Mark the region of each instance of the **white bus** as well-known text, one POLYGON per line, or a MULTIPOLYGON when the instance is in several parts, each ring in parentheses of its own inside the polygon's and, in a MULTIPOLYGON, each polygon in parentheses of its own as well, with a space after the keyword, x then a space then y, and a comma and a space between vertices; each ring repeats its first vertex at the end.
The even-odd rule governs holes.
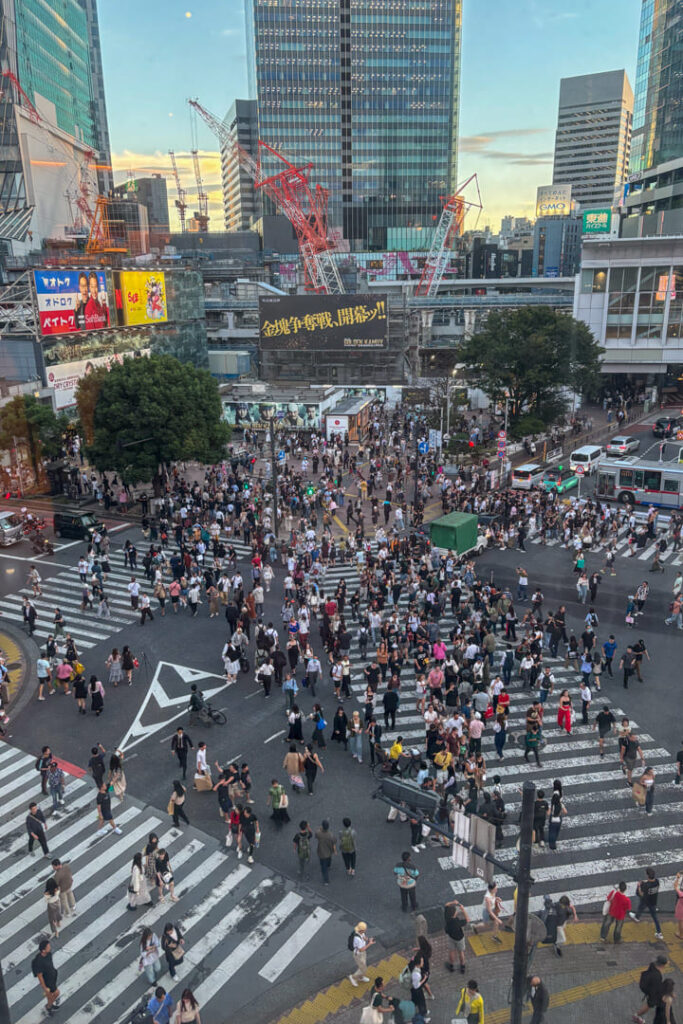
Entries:
POLYGON ((598 498, 616 500, 624 504, 638 505, 651 505, 660 507, 677 509, 683 507, 683 464, 645 460, 634 457, 619 460, 609 459, 600 460, 597 467, 595 493, 598 498))

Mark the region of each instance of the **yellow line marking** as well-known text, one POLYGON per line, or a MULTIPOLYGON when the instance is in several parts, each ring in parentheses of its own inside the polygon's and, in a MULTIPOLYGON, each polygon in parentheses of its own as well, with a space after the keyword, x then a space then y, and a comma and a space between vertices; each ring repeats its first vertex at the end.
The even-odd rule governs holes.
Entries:
MULTIPOLYGON (((496 943, 492 940, 490 931, 469 937, 469 944, 475 956, 484 956, 504 952, 512 952, 514 945, 514 934, 507 932, 500 932, 501 943, 496 943)), ((600 940, 600 922, 568 924, 566 929, 567 945, 599 944, 600 940)), ((638 924, 628 921, 621 940, 626 943, 652 941, 654 927, 652 922, 643 921, 638 924)), ((666 922, 663 926, 666 941, 674 942, 674 923, 666 922)), ((680 955, 683 964, 683 948, 680 955)))
POLYGON ((337 524, 337 525, 341 527, 346 534, 350 532, 348 528, 339 518, 336 514, 332 517, 337 524))
MULTIPOLYGON (((304 1002, 273 1022, 273 1024, 317 1024, 330 1014, 338 1012, 356 1002, 362 1004, 371 990, 372 982, 359 983, 358 987, 353 987, 346 976, 342 981, 322 991, 312 998, 304 1002)), ((396 978, 406 963, 406 957, 399 954, 395 954, 377 963, 369 965, 369 972, 373 978, 379 975, 388 978, 396 978)))
POLYGON ((15 665, 9 670, 7 679, 10 699, 14 697, 18 691, 27 667, 21 650, 15 642, 4 632, 0 632, 0 649, 4 651, 8 665, 15 665))

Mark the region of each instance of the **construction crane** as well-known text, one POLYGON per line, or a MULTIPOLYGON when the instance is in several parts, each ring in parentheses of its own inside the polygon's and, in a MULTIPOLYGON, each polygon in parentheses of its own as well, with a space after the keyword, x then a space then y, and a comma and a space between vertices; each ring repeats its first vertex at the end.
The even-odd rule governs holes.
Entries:
POLYGON ((433 297, 437 292, 448 264, 453 238, 462 235, 465 216, 469 208, 483 209, 476 172, 457 187, 456 193, 447 198, 437 225, 429 254, 425 262, 420 280, 415 291, 416 297, 433 297), (476 187, 477 200, 466 200, 462 193, 473 181, 476 187))
MULTIPOLYGON (((312 164, 296 167, 269 145, 259 140, 256 158, 239 145, 235 147, 239 162, 253 180, 255 188, 262 189, 271 199, 278 210, 288 218, 296 234, 305 269, 305 286, 308 291, 330 294, 344 294, 345 290, 335 261, 332 255, 336 245, 328 236, 327 211, 329 191, 317 184, 313 191, 307 178, 312 164), (264 159, 284 168, 273 175, 264 176, 264 159)), ((225 123, 207 110, 196 100, 190 99, 189 103, 226 147, 233 145, 229 130, 225 123)))
POLYGON ((41 124, 42 120, 35 107, 21 86, 17 78, 11 70, 6 70, 0 73, 0 77, 8 79, 13 85, 19 97, 23 100, 22 109, 25 109, 31 121, 36 124, 41 124))
POLYGON ((185 234, 186 228, 185 214, 187 209, 186 196, 186 190, 181 187, 179 174, 176 161, 174 150, 169 150, 175 181, 177 194, 175 205, 178 211, 181 227, 181 232, 185 234))
POLYGON ((204 191, 201 173, 198 150, 194 148, 191 152, 193 160, 195 176, 197 186, 198 210, 195 214, 195 219, 197 222, 199 231, 207 231, 209 222, 208 205, 208 194, 204 191))

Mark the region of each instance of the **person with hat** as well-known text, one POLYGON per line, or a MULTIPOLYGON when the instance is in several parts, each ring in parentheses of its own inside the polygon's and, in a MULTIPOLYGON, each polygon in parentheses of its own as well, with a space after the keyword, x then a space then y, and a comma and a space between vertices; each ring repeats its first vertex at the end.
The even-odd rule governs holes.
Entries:
POLYGON ((367 950, 375 943, 375 939, 367 936, 367 924, 363 921, 357 923, 352 934, 352 948, 353 956, 356 967, 354 973, 348 976, 351 983, 354 987, 358 987, 358 981, 367 982, 371 979, 366 975, 367 967, 367 950))

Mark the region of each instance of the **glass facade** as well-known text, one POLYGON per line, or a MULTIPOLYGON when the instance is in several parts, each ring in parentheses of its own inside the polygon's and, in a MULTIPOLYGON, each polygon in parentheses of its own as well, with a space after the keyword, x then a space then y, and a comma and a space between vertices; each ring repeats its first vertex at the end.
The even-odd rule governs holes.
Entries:
POLYGON ((606 270, 582 270, 582 292, 609 291, 605 331, 605 340, 637 345, 649 341, 661 344, 683 338, 683 266, 664 264, 661 265, 616 267, 610 268, 608 284, 606 270), (596 280, 601 283, 596 289, 596 280))
POLYGON ((462 0, 280 0, 247 0, 248 40, 252 40, 250 78, 258 104, 259 137, 299 165, 313 163, 310 179, 330 190, 329 219, 331 227, 341 230, 354 249, 374 250, 428 248, 445 196, 453 192, 456 182, 462 0))
POLYGON ((630 171, 638 172, 681 156, 683 152, 683 0, 643 0, 641 15, 635 91, 630 171))

